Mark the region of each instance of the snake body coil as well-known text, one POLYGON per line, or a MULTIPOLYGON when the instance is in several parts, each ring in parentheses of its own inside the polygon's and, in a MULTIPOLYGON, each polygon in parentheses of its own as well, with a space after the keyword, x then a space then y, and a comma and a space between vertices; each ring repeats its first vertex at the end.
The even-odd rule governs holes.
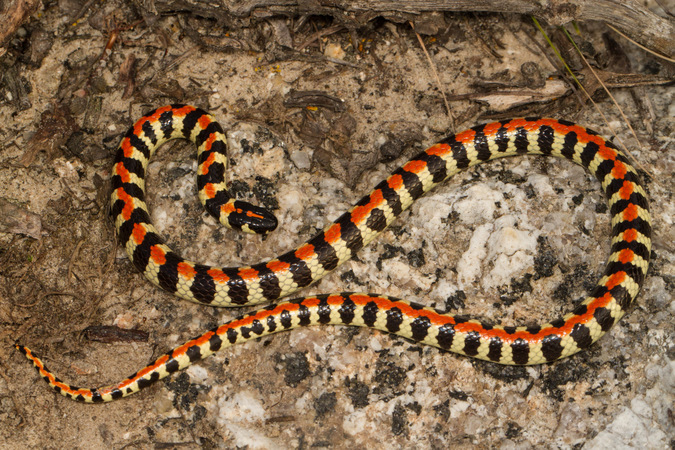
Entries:
POLYGON ((188 138, 198 145, 198 180, 199 198, 209 212, 227 226, 261 234, 276 228, 276 218, 266 210, 232 198, 226 190, 225 173, 228 162, 224 132, 212 116, 193 106, 173 105, 157 109, 139 120, 126 134, 119 147, 112 173, 111 211, 119 237, 134 265, 154 284, 184 299, 214 306, 243 306, 275 301, 313 283, 355 255, 416 200, 437 185, 463 169, 496 158, 520 154, 542 154, 568 159, 588 169, 600 182, 608 201, 611 218, 611 253, 603 276, 584 301, 565 317, 534 327, 511 327, 486 324, 386 296, 374 294, 341 293, 313 296, 269 305, 213 329, 177 347, 128 378, 112 386, 95 389, 72 387, 57 379, 28 348, 17 345, 53 389, 77 401, 100 402, 125 397, 225 347, 273 333, 316 324, 354 325, 374 328, 457 353, 502 364, 528 365, 550 362, 588 348, 619 321, 638 294, 647 272, 651 247, 651 223, 646 195, 635 170, 614 145, 590 130, 563 120, 531 118, 515 119, 478 126, 449 137, 422 152, 377 185, 373 191, 316 236, 294 250, 266 262, 247 267, 219 268, 187 261, 166 246, 151 223, 145 201, 145 175, 149 160, 159 146, 173 138, 188 138))

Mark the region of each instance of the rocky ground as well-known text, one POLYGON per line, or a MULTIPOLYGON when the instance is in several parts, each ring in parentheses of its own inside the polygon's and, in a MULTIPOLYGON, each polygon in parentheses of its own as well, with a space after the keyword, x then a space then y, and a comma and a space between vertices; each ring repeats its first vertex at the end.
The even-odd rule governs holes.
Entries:
MULTIPOLYGON (((639 75, 641 84, 624 75, 612 92, 628 121, 599 89, 593 92, 594 106, 575 91, 531 19, 508 15, 438 14, 434 35, 421 35, 422 45, 409 24, 376 19, 351 32, 325 17, 252 22, 248 28, 229 28, 186 14, 162 16, 150 26, 125 2, 112 1, 82 11, 82 2, 49 3, 16 35, 2 61, 5 72, 0 103, 0 245, 0 446, 4 448, 374 448, 378 447, 459 448, 673 448, 673 360, 675 169, 672 150, 675 120, 673 65, 632 46, 600 25, 582 23, 577 38, 598 72, 639 75), (148 202, 156 225, 172 246, 191 259, 230 266, 255 263, 293 249, 336 218, 407 158, 455 130, 510 115, 545 115, 577 121, 625 144, 639 165, 650 196, 654 230, 652 265, 642 293, 626 318, 590 350, 550 365, 522 368, 483 363, 370 330, 322 327, 279 334, 230 348, 129 398, 107 405, 81 405, 53 393, 12 345, 17 341, 32 347, 65 382, 94 387, 118 381, 185 340, 234 317, 242 311, 207 308, 178 300, 152 286, 136 271, 116 243, 106 209, 111 163, 121 135, 144 112, 177 101, 211 110, 227 131, 235 195, 273 209, 281 226, 267 238, 244 236, 223 228, 204 213, 196 197, 194 148, 184 141, 165 145, 150 165, 148 202), (96 342, 83 330, 97 324, 147 332, 139 341, 96 342)), ((597 181, 570 162, 536 157, 522 157, 488 163, 460 174, 422 199, 358 256, 301 294, 341 291, 378 292, 509 325, 542 322, 569 312, 601 275, 609 249, 609 218, 597 181)), ((570 50, 568 63, 590 84, 593 76, 570 50)))

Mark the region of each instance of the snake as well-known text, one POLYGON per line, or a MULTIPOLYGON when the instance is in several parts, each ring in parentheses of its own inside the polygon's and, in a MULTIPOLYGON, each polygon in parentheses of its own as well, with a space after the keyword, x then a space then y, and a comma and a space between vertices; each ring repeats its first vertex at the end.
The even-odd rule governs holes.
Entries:
POLYGON ((145 199, 145 178, 150 158, 161 145, 170 139, 188 139, 197 145, 197 183, 199 199, 208 212, 229 228, 265 235, 277 227, 277 218, 268 210, 234 198, 227 190, 226 171, 228 164, 226 134, 213 116, 198 107, 177 104, 158 108, 139 119, 122 138, 112 166, 110 211, 119 240, 132 263, 150 282, 183 299, 212 306, 268 305, 218 326, 160 356, 155 361, 116 384, 98 388, 81 388, 70 385, 57 378, 29 348, 15 344, 54 391, 74 400, 91 403, 106 402, 128 396, 224 348, 273 333, 320 324, 361 326, 384 331, 417 342, 482 360, 509 365, 528 365, 548 363, 571 355, 592 345, 619 321, 637 297, 647 274, 651 250, 651 221, 647 195, 635 168, 614 144, 593 131, 568 121, 542 118, 519 118, 484 124, 450 136, 423 151, 395 171, 345 213, 301 246, 268 261, 241 267, 217 267, 188 261, 168 247, 152 223, 145 199), (599 181, 610 209, 611 251, 602 277, 573 311, 558 319, 535 326, 506 326, 482 321, 380 294, 344 292, 318 295, 276 302, 332 272, 380 234, 417 199, 461 170, 493 159, 525 153, 559 157, 583 166, 599 181))

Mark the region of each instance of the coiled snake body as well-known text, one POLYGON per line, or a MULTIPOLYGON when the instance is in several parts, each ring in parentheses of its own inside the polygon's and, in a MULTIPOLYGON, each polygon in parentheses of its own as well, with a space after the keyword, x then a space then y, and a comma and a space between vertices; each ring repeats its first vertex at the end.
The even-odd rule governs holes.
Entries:
POLYGON ((531 118, 515 119, 478 126, 449 137, 422 152, 377 185, 373 191, 316 236, 294 250, 266 262, 247 267, 219 268, 187 261, 166 246, 151 223, 145 201, 145 175, 149 160, 158 147, 171 138, 191 139, 198 146, 198 196, 208 211, 227 226, 261 234, 276 228, 276 218, 266 210, 232 198, 226 190, 225 173, 228 164, 224 131, 211 115, 193 106, 173 105, 157 109, 140 119, 122 139, 112 171, 111 211, 120 240, 134 265, 153 283, 183 299, 215 306, 243 306, 275 301, 313 283, 349 259, 387 227, 418 198, 462 169, 496 158, 520 154, 542 154, 568 159, 588 169, 600 182, 608 201, 611 218, 611 253, 603 276, 581 304, 562 318, 532 328, 491 325, 378 294, 340 293, 312 296, 269 305, 213 329, 177 347, 123 381, 107 387, 93 389, 73 387, 57 379, 27 347, 17 345, 51 387, 67 397, 83 402, 103 402, 125 397, 225 347, 276 332, 318 324, 352 325, 374 328, 457 353, 502 364, 530 365, 554 361, 589 347, 619 321, 638 294, 647 272, 651 247, 651 223, 646 195, 636 171, 614 145, 590 130, 563 120, 531 118))

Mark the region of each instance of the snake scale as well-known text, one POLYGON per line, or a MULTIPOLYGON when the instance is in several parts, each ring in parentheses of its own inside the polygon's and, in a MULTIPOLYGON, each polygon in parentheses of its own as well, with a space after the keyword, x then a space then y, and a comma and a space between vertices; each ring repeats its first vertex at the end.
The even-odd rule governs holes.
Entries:
POLYGON ((442 349, 501 364, 530 365, 550 362, 573 354, 592 345, 620 320, 637 296, 648 270, 651 247, 651 223, 647 197, 634 167, 614 145, 591 130, 560 119, 520 118, 481 125, 451 136, 424 150, 389 176, 332 224, 297 248, 271 260, 247 267, 214 267, 185 260, 166 245, 151 222, 145 199, 145 178, 149 160, 159 146, 168 140, 179 138, 192 140, 198 148, 197 182, 200 199, 207 211, 228 227, 261 234, 273 231, 278 221, 268 210, 234 199, 226 190, 226 138, 220 125, 205 110, 185 105, 174 105, 157 108, 137 121, 121 140, 112 171, 111 212, 118 235, 131 261, 151 282, 183 299, 214 306, 242 306, 273 302, 315 282, 352 257, 378 235, 419 197, 461 170, 492 159, 521 154, 553 155, 580 164, 598 179, 607 198, 611 220, 611 250, 604 274, 582 303, 566 316, 538 326, 522 327, 494 325, 378 294, 338 293, 306 297, 268 305, 219 326, 175 348, 121 382, 103 388, 79 388, 60 381, 27 346, 16 345, 53 389, 72 399, 87 402, 104 402, 125 397, 226 347, 277 332, 319 324, 348 325, 370 327, 442 349))

